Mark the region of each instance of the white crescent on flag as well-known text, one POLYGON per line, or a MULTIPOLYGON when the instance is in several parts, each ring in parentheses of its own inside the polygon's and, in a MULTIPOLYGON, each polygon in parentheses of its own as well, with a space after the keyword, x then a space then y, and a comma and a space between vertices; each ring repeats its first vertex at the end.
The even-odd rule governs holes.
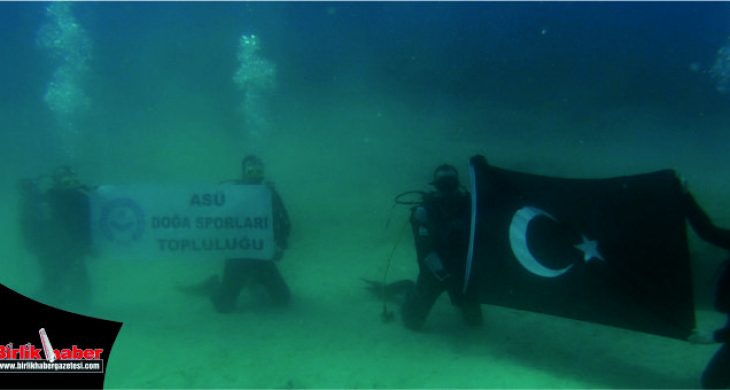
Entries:
POLYGON ((530 251, 527 245, 527 238, 526 236, 528 227, 531 220, 537 217, 544 216, 556 221, 558 220, 545 211, 538 208, 526 206, 520 209, 513 216, 509 229, 509 233, 510 245, 513 253, 519 262, 525 269, 534 274, 543 277, 552 278, 557 277, 565 273, 572 268, 572 264, 560 269, 553 269, 545 266, 536 259, 530 251))

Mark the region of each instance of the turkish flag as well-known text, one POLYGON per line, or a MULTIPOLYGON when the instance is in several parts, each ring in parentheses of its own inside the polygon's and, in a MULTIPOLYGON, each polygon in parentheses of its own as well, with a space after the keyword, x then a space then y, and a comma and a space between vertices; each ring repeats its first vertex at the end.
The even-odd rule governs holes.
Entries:
POLYGON ((467 261, 465 290, 472 289, 482 302, 620 327, 684 340, 695 326, 693 292, 681 185, 674 172, 669 170, 637 175, 602 179, 569 179, 543 176, 507 170, 488 165, 482 156, 475 156, 471 161, 474 221, 472 255, 467 261))

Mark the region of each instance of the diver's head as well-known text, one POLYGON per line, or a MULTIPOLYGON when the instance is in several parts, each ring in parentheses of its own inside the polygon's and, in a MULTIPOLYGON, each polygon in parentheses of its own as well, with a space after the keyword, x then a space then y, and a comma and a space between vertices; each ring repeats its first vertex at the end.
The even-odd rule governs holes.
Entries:
POLYGON ((457 191, 460 185, 456 168, 448 164, 442 164, 436 168, 433 174, 433 180, 430 184, 434 186, 440 193, 447 194, 453 193, 457 191))
POLYGON ((75 189, 81 187, 81 183, 76 174, 71 167, 67 166, 61 166, 56 168, 51 176, 53 183, 53 187, 61 189, 75 189))
POLYGON ((258 157, 254 155, 247 155, 242 161, 242 181, 246 183, 253 184, 259 184, 263 181, 264 175, 264 168, 262 160, 258 157))

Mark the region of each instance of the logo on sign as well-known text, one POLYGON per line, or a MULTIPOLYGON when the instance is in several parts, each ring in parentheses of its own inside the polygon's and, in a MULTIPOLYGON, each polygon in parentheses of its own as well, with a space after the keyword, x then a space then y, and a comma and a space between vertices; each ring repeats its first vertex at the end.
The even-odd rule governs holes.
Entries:
POLYGON ((100 230, 107 240, 115 243, 124 244, 129 244, 140 239, 144 231, 144 213, 141 207, 137 203, 130 199, 126 198, 120 198, 111 200, 102 206, 100 214, 100 230))

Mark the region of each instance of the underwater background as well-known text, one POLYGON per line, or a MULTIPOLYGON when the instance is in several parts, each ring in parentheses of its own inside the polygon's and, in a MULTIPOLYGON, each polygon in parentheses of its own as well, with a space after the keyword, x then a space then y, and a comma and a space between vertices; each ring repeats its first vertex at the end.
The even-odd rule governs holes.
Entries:
MULTIPOLYGON (((16 181, 46 173, 66 163, 88 184, 213 183, 240 176, 240 159, 249 152, 261 156, 291 215, 293 229, 287 252, 279 267, 294 293, 291 308, 270 309, 256 290, 244 290, 236 314, 217 314, 208 300, 179 293, 177 288, 220 272, 223 260, 130 262, 91 257, 87 262, 92 282, 92 304, 72 310, 125 323, 108 362, 107 387, 407 388, 447 387, 693 388, 715 348, 538 314, 485 305, 485 327, 467 330, 444 295, 436 305, 422 334, 408 331, 399 323, 383 324, 379 316, 382 304, 365 292, 361 278, 380 279, 395 245, 390 279, 414 278, 417 270, 410 232, 401 234, 409 209, 391 207, 396 193, 427 188, 435 165, 453 163, 465 178, 469 156, 482 153, 493 165, 552 176, 605 177, 675 168, 716 223, 730 227, 730 3, 587 3, 226 2, 2 3, 0 11, 0 152, 4 174, 0 176, 1 230, 0 282, 38 300, 38 264, 20 242, 16 181)), ((727 254, 702 242, 690 233, 699 327, 710 330, 723 319, 711 310, 710 297, 717 267, 727 254)))

